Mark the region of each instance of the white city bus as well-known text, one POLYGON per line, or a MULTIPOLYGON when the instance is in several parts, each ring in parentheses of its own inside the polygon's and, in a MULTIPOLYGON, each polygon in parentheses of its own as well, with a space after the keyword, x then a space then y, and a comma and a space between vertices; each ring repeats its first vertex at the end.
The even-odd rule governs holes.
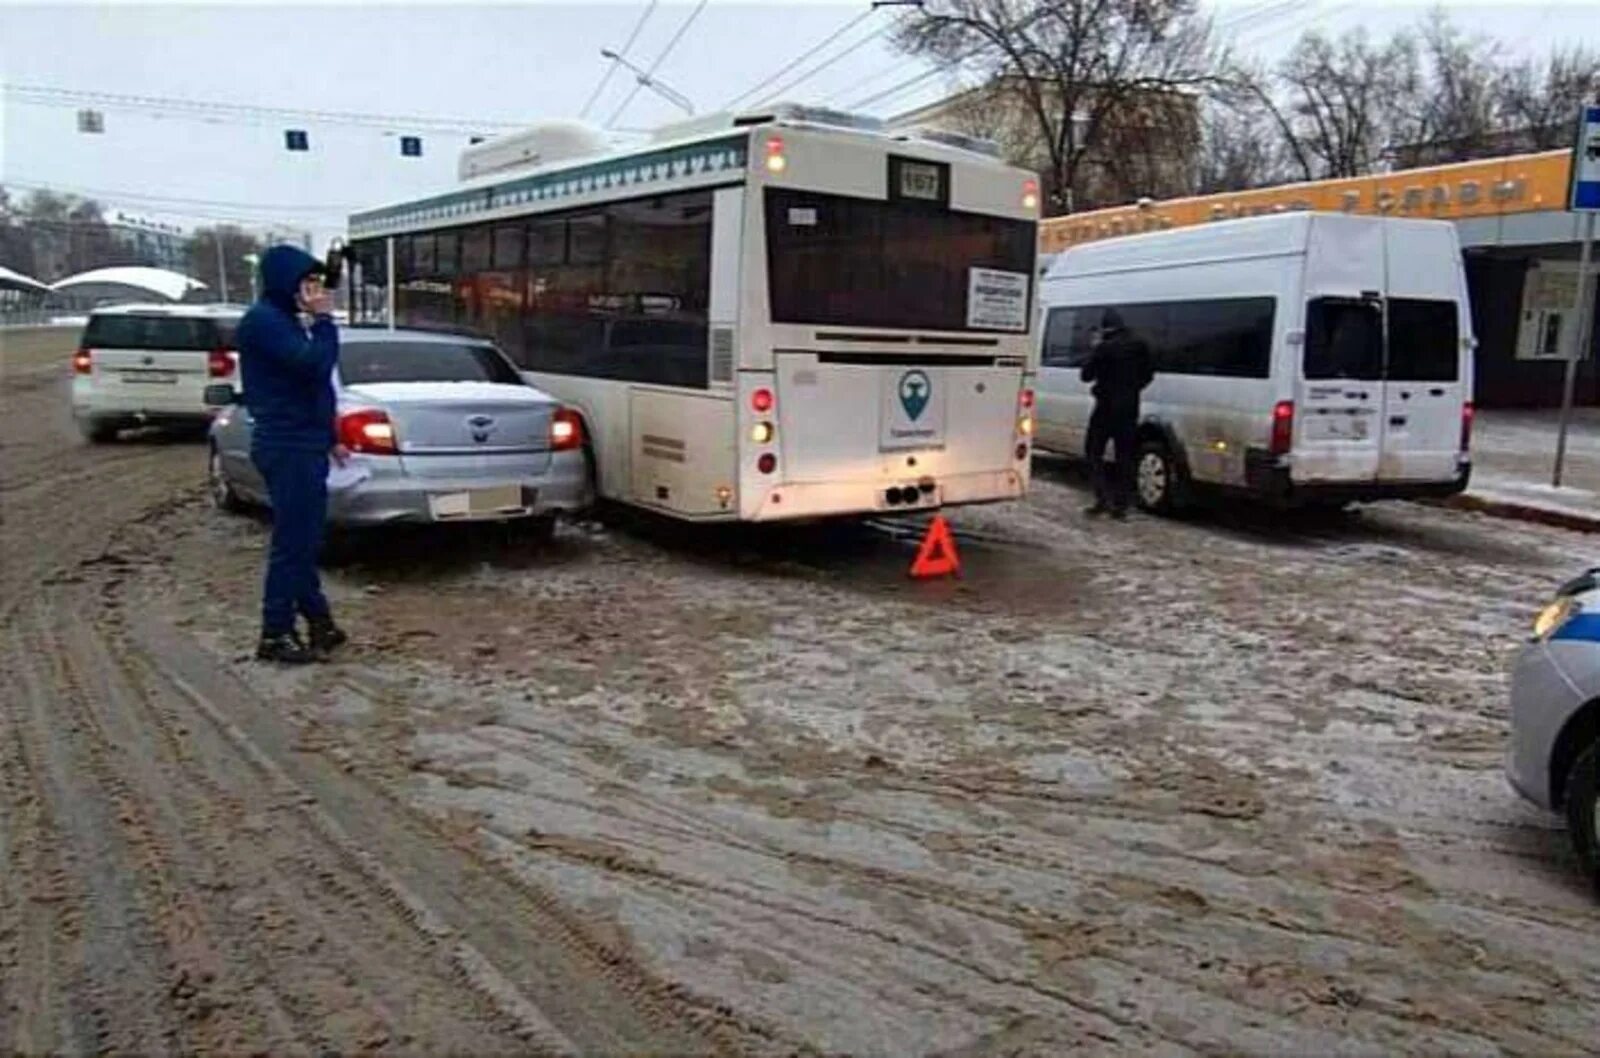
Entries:
POLYGON ((461 160, 463 186, 451 192, 351 217, 354 318, 409 327, 469 327, 492 336, 534 383, 582 412, 599 495, 694 520, 769 520, 912 511, 1017 498, 1028 488, 1032 425, 1038 189, 1031 174, 1002 164, 986 144, 941 133, 888 134, 873 120, 786 105, 754 115, 723 115, 662 130, 643 148, 617 153, 573 125, 548 127, 469 148, 461 160))

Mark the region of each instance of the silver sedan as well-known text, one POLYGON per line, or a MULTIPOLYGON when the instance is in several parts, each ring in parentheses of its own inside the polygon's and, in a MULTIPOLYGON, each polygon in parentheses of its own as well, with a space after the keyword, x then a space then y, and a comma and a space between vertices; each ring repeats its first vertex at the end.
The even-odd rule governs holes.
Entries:
POLYGON ((1516 661, 1511 683, 1511 736, 1506 759, 1507 774, 1514 788, 1538 806, 1565 813, 1572 841, 1584 869, 1600 887, 1600 570, 1593 570, 1559 588, 1553 601, 1537 617, 1533 638, 1516 661))
MULTIPOLYGON (((581 417, 523 379, 507 358, 488 341, 450 334, 373 328, 343 328, 335 379, 338 439, 352 452, 348 463, 329 472, 329 522, 352 526, 485 520, 533 519, 540 529, 553 528, 556 515, 581 509, 592 501, 592 485, 581 417)), ((269 504, 266 486, 250 457, 251 417, 239 400, 217 386, 206 397, 223 406, 211 428, 208 478, 213 502, 224 511, 269 504)))

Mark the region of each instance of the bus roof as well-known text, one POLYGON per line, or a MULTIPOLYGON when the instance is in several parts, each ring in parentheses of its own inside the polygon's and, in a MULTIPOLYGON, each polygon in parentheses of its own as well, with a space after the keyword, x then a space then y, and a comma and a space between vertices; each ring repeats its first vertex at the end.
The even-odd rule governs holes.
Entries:
POLYGON ((812 107, 784 104, 751 112, 717 114, 661 128, 649 143, 596 154, 561 158, 548 164, 488 173, 465 181, 450 191, 351 214, 350 235, 354 238, 453 226, 475 216, 520 208, 536 213, 545 202, 554 210, 563 201, 621 189, 680 190, 743 179, 747 169, 750 133, 765 127, 801 128, 893 142, 912 142, 935 153, 1004 166, 987 144, 935 130, 888 132, 880 120, 812 107))

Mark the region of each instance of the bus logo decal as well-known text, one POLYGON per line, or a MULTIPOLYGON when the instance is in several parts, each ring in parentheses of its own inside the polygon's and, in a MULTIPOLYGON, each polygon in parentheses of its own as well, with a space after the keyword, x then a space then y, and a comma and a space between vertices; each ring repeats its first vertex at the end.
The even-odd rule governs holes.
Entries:
POLYGON ((917 420, 928 405, 931 394, 931 381, 924 371, 915 369, 902 374, 898 388, 900 402, 909 419, 913 422, 917 420))

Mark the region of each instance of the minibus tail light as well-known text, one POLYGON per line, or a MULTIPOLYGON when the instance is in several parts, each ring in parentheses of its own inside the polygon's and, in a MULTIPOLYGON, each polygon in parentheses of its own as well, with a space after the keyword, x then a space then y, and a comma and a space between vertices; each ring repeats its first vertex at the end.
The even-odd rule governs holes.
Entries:
POLYGON ((1280 401, 1273 408, 1270 448, 1271 455, 1279 456, 1288 454, 1291 450, 1294 419, 1294 405, 1292 401, 1280 401))

